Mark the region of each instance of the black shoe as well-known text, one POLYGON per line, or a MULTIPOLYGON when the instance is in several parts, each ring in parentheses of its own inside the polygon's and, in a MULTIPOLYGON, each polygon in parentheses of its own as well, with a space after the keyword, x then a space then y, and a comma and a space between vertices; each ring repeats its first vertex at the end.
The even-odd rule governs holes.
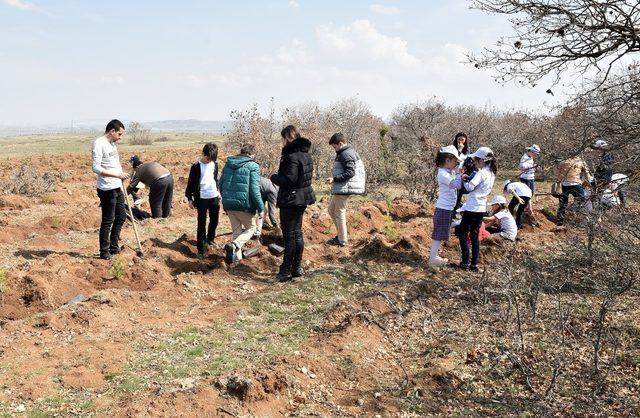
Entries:
POLYGON ((304 276, 305 272, 302 267, 297 267, 299 268, 294 269, 291 275, 294 278, 298 278, 304 276))
POLYGON ((205 256, 205 254, 203 253, 199 253, 201 252, 197 253, 196 257, 200 260, 204 260, 205 256))
POLYGON ((227 243, 224 248, 225 248, 225 259, 228 264, 233 264, 236 260, 236 247, 234 243, 227 243))
POLYGON ((109 252, 111 255, 115 255, 120 253, 124 248, 124 245, 123 245, 118 248, 114 249, 110 249, 109 252))
POLYGON ((478 272, 479 270, 478 266, 476 265, 472 265, 468 267, 468 270, 474 272, 478 272))
POLYGON ((275 280, 278 282, 287 282, 292 280, 292 276, 291 273, 284 273, 280 272, 276 275, 275 280))
POLYGON ((326 244, 331 245, 340 246, 338 247, 343 247, 346 245, 343 241, 342 243, 337 236, 334 237, 326 241, 326 244))
POLYGON ((458 263, 452 263, 452 266, 458 269, 465 270, 469 270, 470 267, 469 264, 465 264, 461 263, 457 264, 458 263))
POLYGON ((111 253, 108 253, 104 254, 100 254, 100 259, 106 260, 110 260, 112 258, 112 254, 111 253))

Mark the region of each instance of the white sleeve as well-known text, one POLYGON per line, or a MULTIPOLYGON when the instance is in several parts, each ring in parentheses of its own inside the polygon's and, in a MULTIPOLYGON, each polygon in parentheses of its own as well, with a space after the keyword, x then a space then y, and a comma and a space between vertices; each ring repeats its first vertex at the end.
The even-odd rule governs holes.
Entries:
POLYGON ((534 163, 533 159, 532 159, 527 156, 523 156, 520 161, 520 163, 519 167, 522 172, 526 172, 533 168, 534 164, 534 163))
POLYGON ((476 189, 481 182, 484 181, 485 177, 484 173, 484 169, 478 171, 471 181, 464 183, 464 186, 466 190, 470 192, 476 189))
POLYGON ((95 141, 92 150, 92 171, 100 176, 104 170, 102 168, 103 148, 99 141, 95 141))

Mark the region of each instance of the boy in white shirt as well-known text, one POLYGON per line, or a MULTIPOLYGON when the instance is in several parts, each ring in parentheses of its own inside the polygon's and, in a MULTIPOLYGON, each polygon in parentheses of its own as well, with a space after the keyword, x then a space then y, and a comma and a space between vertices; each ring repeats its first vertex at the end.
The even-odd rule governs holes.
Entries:
POLYGON ((491 235, 488 239, 494 240, 499 239, 504 239, 512 241, 516 240, 518 230, 515 219, 507 209, 505 196, 495 195, 491 203, 492 216, 483 218, 487 231, 491 233, 491 235))
POLYGON ((122 170, 117 149, 115 144, 120 140, 125 131, 123 123, 118 120, 112 120, 107 124, 104 135, 93 142, 92 151, 92 169, 97 178, 97 193, 100 199, 102 217, 99 235, 100 251, 100 258, 108 260, 115 254, 120 252, 119 240, 121 228, 126 219, 126 212, 121 182, 130 176, 122 170))

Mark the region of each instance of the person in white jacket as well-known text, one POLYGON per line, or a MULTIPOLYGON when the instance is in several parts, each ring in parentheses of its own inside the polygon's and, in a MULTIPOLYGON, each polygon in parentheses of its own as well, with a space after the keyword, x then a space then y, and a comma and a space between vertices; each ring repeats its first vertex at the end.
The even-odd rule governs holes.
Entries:
POLYGON ((126 219, 126 213, 121 181, 129 178, 129 174, 123 172, 117 149, 115 144, 120 140, 126 130, 123 123, 118 120, 112 120, 107 124, 104 135, 98 138, 93 142, 92 153, 92 169, 97 178, 97 193, 99 197, 102 211, 102 217, 99 235, 100 251, 100 258, 108 260, 115 254, 120 253, 119 237, 122 226, 126 219))
POLYGON ((478 171, 471 179, 467 174, 462 174, 463 186, 469 193, 467 201, 461 208, 462 214, 461 222, 457 229, 461 250, 461 262, 456 266, 462 269, 474 271, 478 271, 479 252, 480 248, 479 232, 483 218, 486 214, 487 202, 487 196, 490 194, 494 184, 497 171, 497 163, 493 151, 487 147, 481 147, 470 155, 474 162, 478 171), (469 242, 468 237, 470 237, 471 245, 471 260, 469 257, 469 242))
POLYGON ((449 240, 452 219, 457 196, 457 190, 462 187, 462 179, 459 173, 459 158, 457 149, 453 145, 449 145, 440 149, 436 157, 436 165, 438 168, 437 176, 439 188, 435 211, 433 217, 433 224, 432 241, 429 262, 429 266, 436 267, 446 265, 448 260, 437 255, 442 242, 449 240))
POLYGON ((526 148, 525 152, 521 158, 519 163, 520 175, 519 177, 521 182, 527 185, 531 190, 533 194, 535 191, 535 174, 537 166, 533 159, 539 157, 541 150, 539 146, 534 144, 526 148))

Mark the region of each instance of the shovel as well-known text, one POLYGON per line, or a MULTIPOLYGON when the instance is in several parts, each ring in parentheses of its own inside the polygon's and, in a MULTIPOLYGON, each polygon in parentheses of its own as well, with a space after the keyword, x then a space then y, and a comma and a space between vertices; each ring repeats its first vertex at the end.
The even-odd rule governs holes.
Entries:
POLYGON ((137 224, 132 212, 132 208, 129 199, 129 197, 124 187, 124 184, 121 184, 121 190, 123 191, 126 201, 126 202, 133 226, 135 236, 138 248, 136 252, 138 257, 143 257, 144 255, 138 233, 137 228, 137 224))

